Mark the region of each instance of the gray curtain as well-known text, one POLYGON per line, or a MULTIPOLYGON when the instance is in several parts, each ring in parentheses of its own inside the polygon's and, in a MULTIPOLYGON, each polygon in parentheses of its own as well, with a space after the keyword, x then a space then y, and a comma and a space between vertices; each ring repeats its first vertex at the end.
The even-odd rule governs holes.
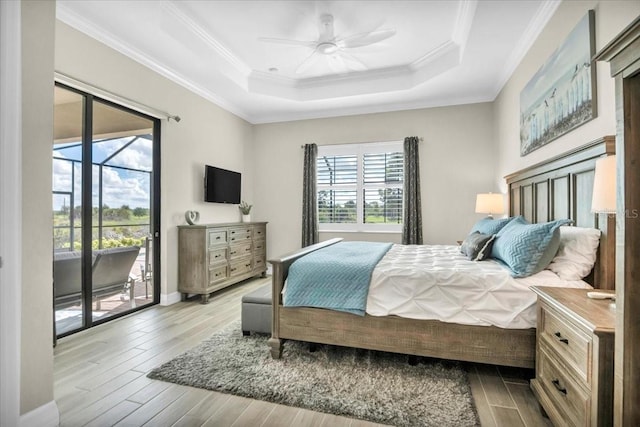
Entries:
POLYGON ((403 192, 404 198, 402 244, 423 244, 420 187, 419 164, 419 137, 407 137, 404 141, 404 188, 403 192))
POLYGON ((317 148, 317 144, 305 144, 304 149, 303 189, 302 224, 302 248, 318 242, 317 198, 316 189, 316 170, 317 148))

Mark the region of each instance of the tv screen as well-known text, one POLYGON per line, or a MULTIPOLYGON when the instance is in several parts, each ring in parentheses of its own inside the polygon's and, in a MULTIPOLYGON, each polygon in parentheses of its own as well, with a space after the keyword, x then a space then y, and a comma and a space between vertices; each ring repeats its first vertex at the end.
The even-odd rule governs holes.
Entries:
POLYGON ((236 172, 207 165, 205 167, 205 201, 219 203, 239 204, 241 197, 241 174, 236 172))

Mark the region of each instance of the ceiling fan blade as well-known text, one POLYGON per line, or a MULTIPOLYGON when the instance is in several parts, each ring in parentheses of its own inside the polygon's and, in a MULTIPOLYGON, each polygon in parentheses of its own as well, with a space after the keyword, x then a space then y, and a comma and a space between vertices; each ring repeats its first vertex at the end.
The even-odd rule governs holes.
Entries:
POLYGON ((314 65, 317 60, 317 55, 315 49, 314 52, 302 61, 295 71, 296 74, 302 74, 306 71, 313 65, 314 65))
POLYGON ((382 29, 366 33, 363 33, 347 37, 337 41, 336 42, 337 45, 342 48, 354 48, 366 46, 382 41, 391 37, 396 34, 396 29, 382 29))
POLYGON ((353 71, 363 71, 368 70, 368 66, 360 60, 351 54, 341 50, 336 56, 338 56, 341 58, 342 62, 347 69, 353 71))
POLYGON ((260 37, 257 39, 263 42, 281 44, 306 47, 315 48, 317 42, 313 41, 307 41, 295 40, 275 38, 260 37))
POLYGON ((347 65, 343 59, 339 54, 334 54, 326 57, 329 68, 332 72, 340 74, 345 73, 349 71, 349 69, 347 65))

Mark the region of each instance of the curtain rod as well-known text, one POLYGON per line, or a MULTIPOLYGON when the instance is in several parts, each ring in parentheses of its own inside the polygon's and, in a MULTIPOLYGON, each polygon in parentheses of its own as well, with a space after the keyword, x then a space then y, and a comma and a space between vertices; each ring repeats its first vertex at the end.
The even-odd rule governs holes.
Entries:
MULTIPOLYGON (((376 141, 364 142, 367 143, 382 143, 399 142, 397 141, 389 140, 387 141, 376 141)), ((322 144, 321 146, 343 145, 347 145, 350 143, 338 143, 334 144, 322 144)), ((424 138, 423 137, 419 137, 419 142, 423 142, 424 140, 424 138)), ((352 144, 362 144, 362 142, 358 143, 356 142, 352 144)), ((305 145, 304 145, 299 146, 304 149, 305 145)))
POLYGON ((124 106, 156 118, 162 119, 173 120, 178 123, 181 119, 178 115, 173 115, 169 113, 137 102, 128 98, 98 87, 83 81, 79 80, 60 72, 56 71, 54 75, 55 81, 97 96, 104 99, 124 106))

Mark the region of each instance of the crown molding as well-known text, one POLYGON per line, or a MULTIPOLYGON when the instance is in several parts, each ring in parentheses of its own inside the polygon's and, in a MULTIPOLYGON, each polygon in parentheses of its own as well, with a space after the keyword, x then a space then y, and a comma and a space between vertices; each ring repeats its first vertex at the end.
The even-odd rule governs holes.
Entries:
POLYGON ((227 62, 240 74, 246 78, 251 73, 252 69, 215 38, 205 29, 193 17, 188 15, 185 11, 180 9, 175 3, 175 1, 170 1, 162 4, 165 10, 176 18, 190 31, 196 36, 202 40, 222 58, 227 62))
POLYGON ((70 9, 62 2, 56 2, 56 18, 62 22, 115 50, 122 54, 154 71, 173 82, 189 90, 237 116, 245 120, 249 121, 246 113, 236 105, 193 82, 182 75, 145 54, 134 48, 124 41, 98 26, 95 22, 89 20, 83 16, 82 17, 70 9))
POLYGON ((435 108, 489 102, 494 101, 490 93, 476 96, 452 98, 435 98, 410 102, 380 103, 371 104, 365 107, 360 106, 340 108, 330 108, 322 110, 295 112, 291 112, 272 114, 258 114, 252 116, 250 121, 253 125, 305 120, 322 119, 347 116, 351 116, 382 113, 415 110, 429 108, 435 108))
POLYGON ((546 0, 541 4, 524 33, 518 42, 505 63, 505 67, 494 88, 494 99, 497 97, 504 86, 511 77, 533 44, 541 34, 547 24, 558 8, 562 0, 546 0))
POLYGON ((452 35, 452 41, 460 47, 459 53, 461 61, 462 60, 475 14, 479 0, 463 0, 460 1, 452 35))

